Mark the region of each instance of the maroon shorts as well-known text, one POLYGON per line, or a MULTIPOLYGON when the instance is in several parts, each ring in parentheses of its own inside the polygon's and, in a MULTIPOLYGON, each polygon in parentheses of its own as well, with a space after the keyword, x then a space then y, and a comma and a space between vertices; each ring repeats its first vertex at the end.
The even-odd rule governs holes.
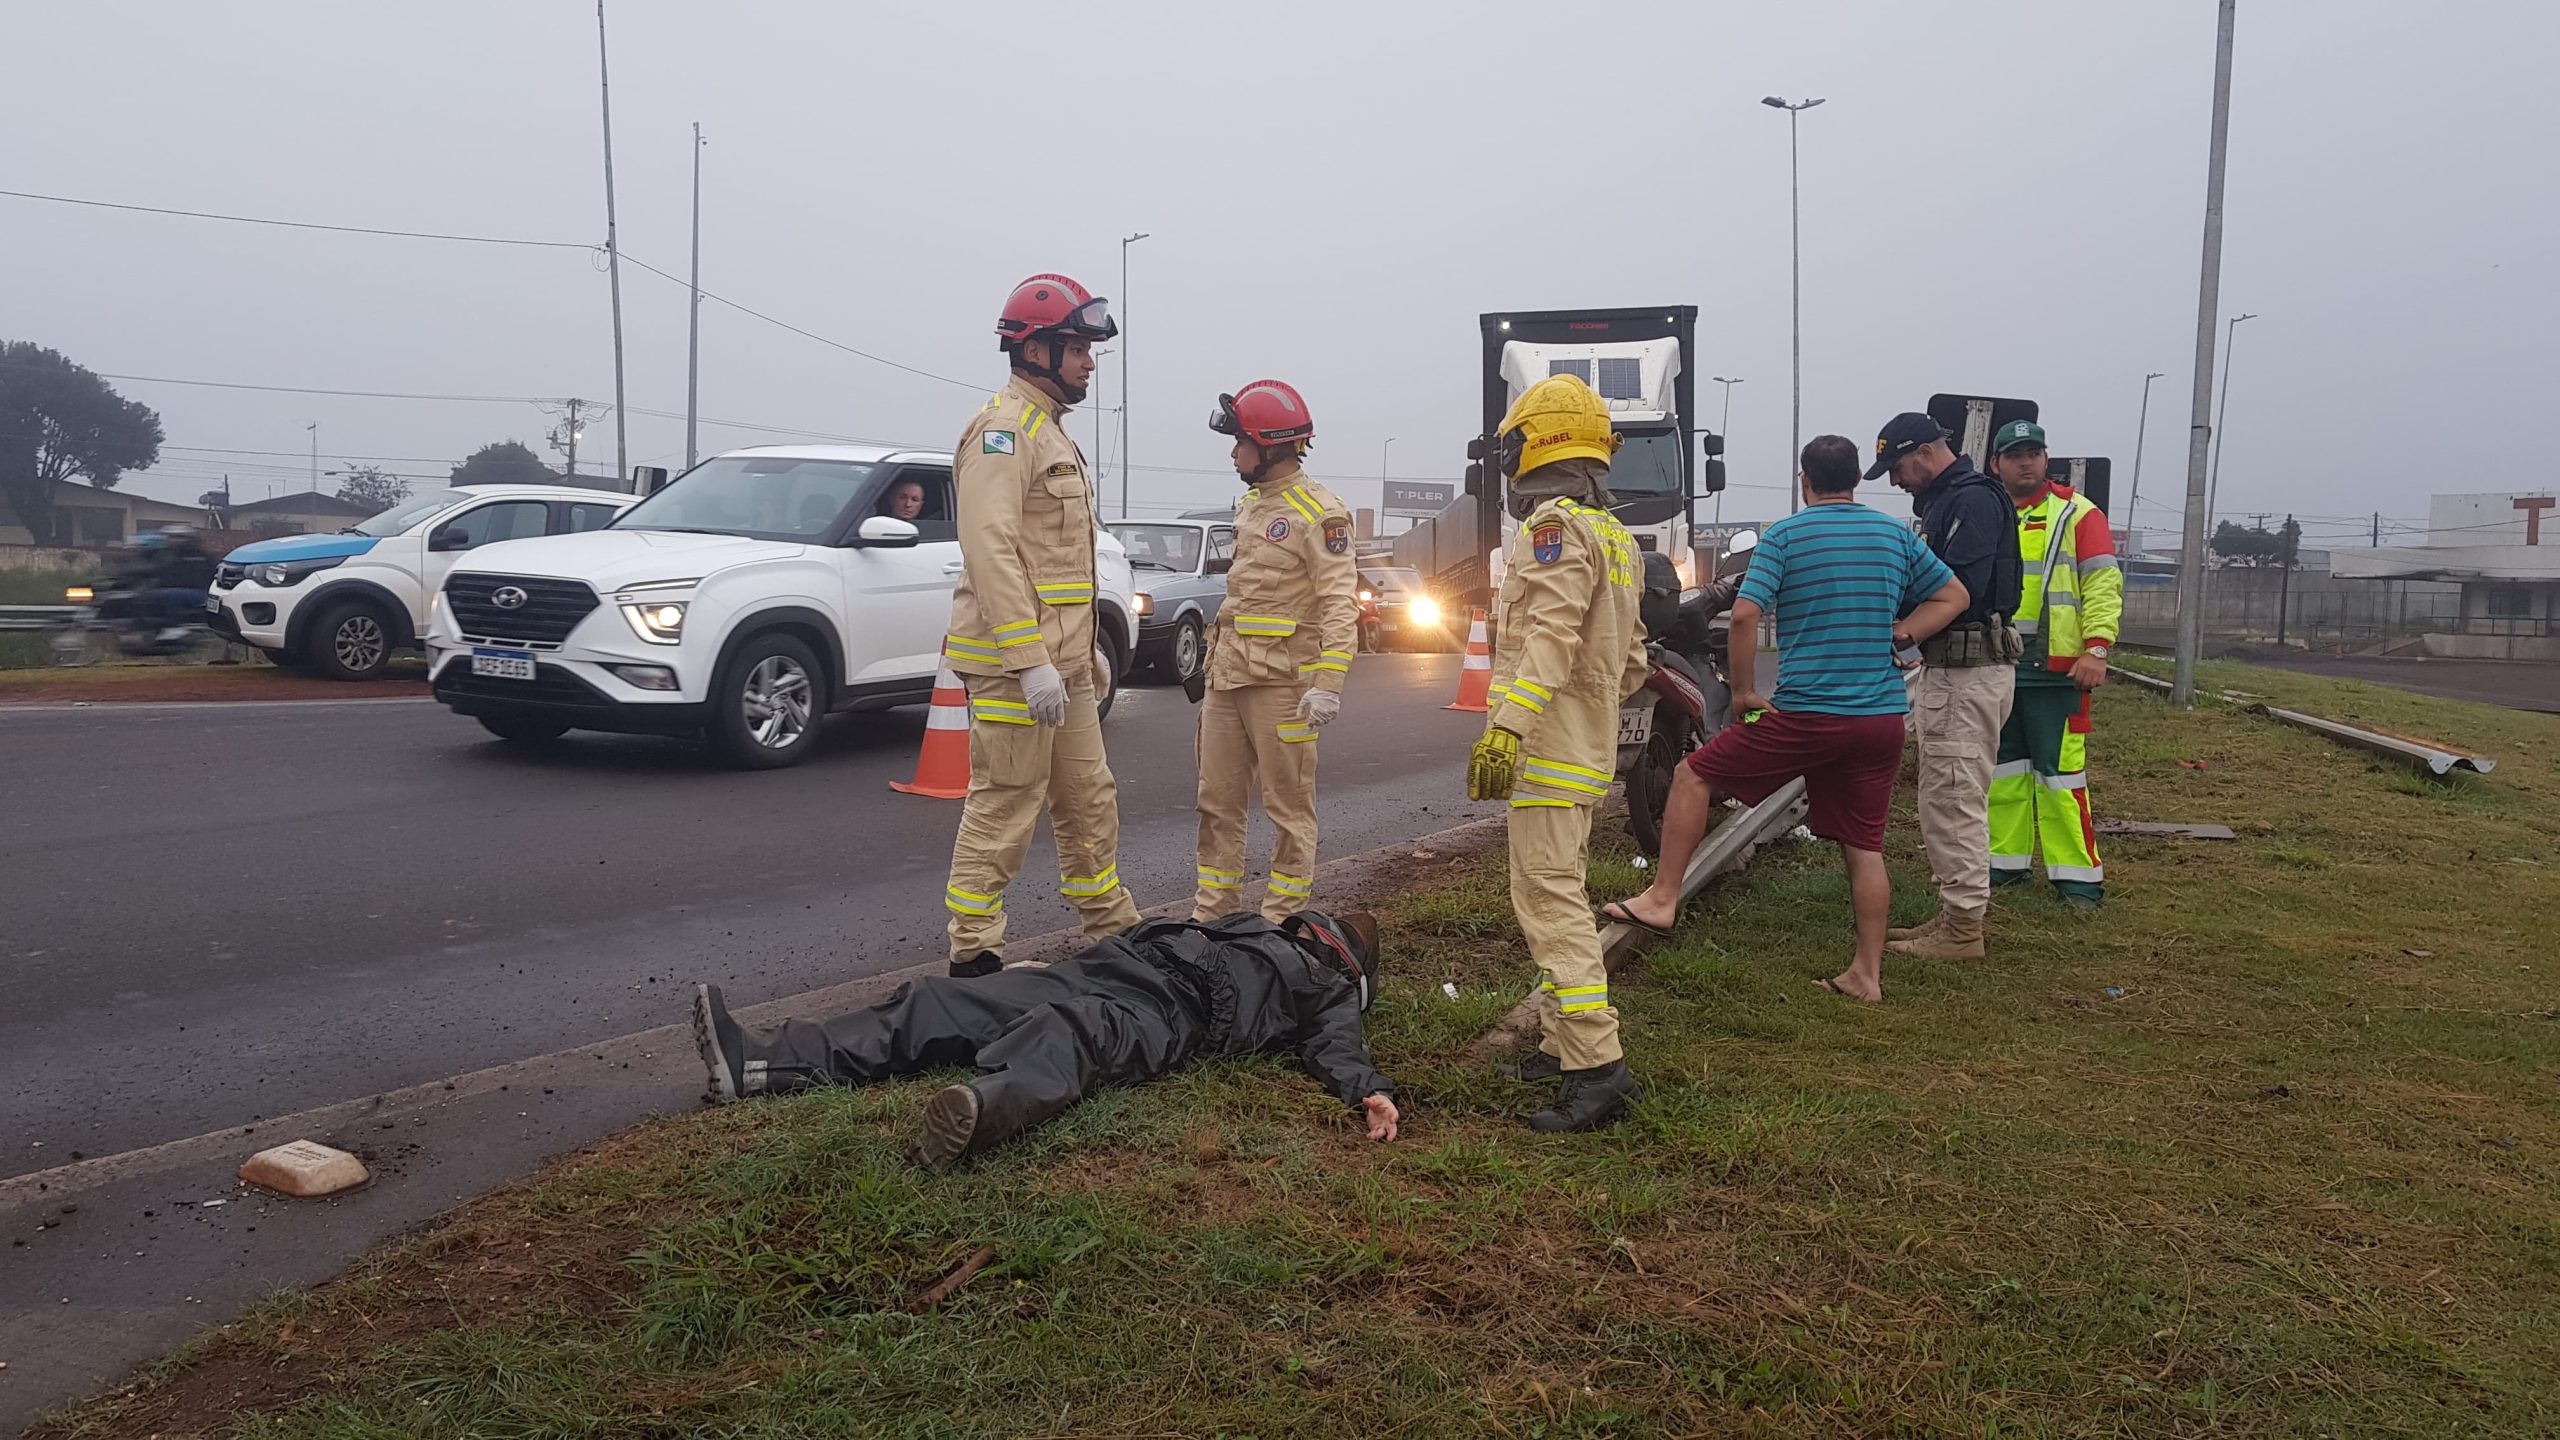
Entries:
POLYGON ((1756 805, 1797 777, 1806 779, 1811 832, 1855 849, 1880 852, 1906 735, 1903 715, 1847 716, 1768 710, 1755 721, 1729 724, 1684 762, 1719 793, 1756 805))

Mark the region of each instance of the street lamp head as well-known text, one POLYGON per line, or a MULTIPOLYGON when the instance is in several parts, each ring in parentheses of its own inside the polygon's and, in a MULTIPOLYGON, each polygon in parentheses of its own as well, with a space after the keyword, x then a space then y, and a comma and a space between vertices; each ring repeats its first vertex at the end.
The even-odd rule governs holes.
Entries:
POLYGON ((1715 383, 1730 385, 1744 382, 1742 377, 1730 377, 1714 376, 1710 379, 1715 383))
POLYGON ((1816 107, 1826 102, 1825 96, 1805 99, 1796 108, 1803 109, 1816 107))
POLYGON ((1124 238, 1121 244, 1125 246, 1150 237, 1151 232, 1139 232, 1124 238))
POLYGON ((2146 381, 2153 380, 2159 378, 2164 378, 2166 372, 2147 372, 2145 377, 2146 381))
POLYGON ((1788 108, 1786 101, 1779 97, 1774 95, 1763 97, 1760 103, 1775 108, 1788 108))
POLYGON ((2234 318, 2232 322, 2234 324, 2250 319, 2260 318, 2254 311, 2249 313, 2244 313, 2234 318))

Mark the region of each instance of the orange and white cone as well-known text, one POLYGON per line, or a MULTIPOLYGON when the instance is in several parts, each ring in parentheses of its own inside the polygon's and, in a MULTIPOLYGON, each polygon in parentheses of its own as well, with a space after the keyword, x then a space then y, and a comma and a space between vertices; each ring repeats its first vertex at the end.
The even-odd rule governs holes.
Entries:
POLYGON ((1486 612, 1482 607, 1473 607, 1467 649, 1460 676, 1457 699, 1445 709, 1478 713, 1488 712, 1491 669, 1486 612))
POLYGON ((908 783, 891 782, 890 788, 897 792, 949 799, 966 797, 970 780, 969 705, 965 688, 946 663, 938 670, 914 782, 908 783))

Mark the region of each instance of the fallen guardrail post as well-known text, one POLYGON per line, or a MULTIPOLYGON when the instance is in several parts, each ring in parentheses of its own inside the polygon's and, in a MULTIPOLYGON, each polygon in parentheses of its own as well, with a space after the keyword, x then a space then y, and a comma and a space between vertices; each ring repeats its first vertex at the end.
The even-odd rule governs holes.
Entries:
MULTIPOLYGON (((1808 812, 1804 782, 1798 778, 1761 803, 1729 818, 1708 835, 1692 857, 1682 881, 1681 898, 1684 906, 1718 876, 1743 867, 1761 844, 1802 824, 1808 812)), ((1478 1058, 1487 1058, 1515 1045, 1539 1028, 1535 992, 1506 1013, 1473 1047, 1478 1058)), ((1613 974, 1657 937, 1638 927, 1613 922, 1599 928, 1605 967, 1613 974)))
POLYGON ((2485 775, 2495 769, 2495 759, 2449 751, 2419 741, 2359 728, 2305 713, 2255 703, 2247 710, 2322 736, 2340 744, 2372 753, 2442 777, 2458 768, 2485 775))

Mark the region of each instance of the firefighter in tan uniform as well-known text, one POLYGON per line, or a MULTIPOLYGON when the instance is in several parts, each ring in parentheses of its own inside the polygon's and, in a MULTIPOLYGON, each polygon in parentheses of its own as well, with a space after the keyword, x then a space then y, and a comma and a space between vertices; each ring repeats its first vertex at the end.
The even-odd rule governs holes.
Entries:
POLYGON ((1061 891, 1078 911, 1086 937, 1098 940, 1139 923, 1137 909, 1115 872, 1119 830, 1115 785, 1100 732, 1095 667, 1096 501, 1081 456, 1063 426, 1066 407, 1083 400, 1094 367, 1091 346, 1118 333, 1105 303, 1062 275, 1039 275, 1015 288, 996 327, 1014 375, 966 427, 955 450, 956 519, 964 567, 956 587, 944 654, 969 695, 971 780, 953 852, 946 896, 951 973, 964 978, 991 974, 1002 968, 1003 894, 1023 862, 1039 816, 1047 808, 1061 866, 1061 891))
POLYGON ((1577 377, 1562 374, 1537 382, 1514 404, 1497 437, 1511 511, 1521 522, 1501 587, 1487 729, 1470 758, 1470 799, 1508 798, 1511 901, 1541 975, 1542 1044, 1538 1055, 1512 1072, 1525 1079, 1561 1078, 1556 1098, 1527 1122, 1540 1131, 1588 1131, 1614 1123, 1642 1093, 1625 1065, 1587 881, 1591 823, 1613 779, 1619 703, 1646 682, 1648 663, 1640 621, 1641 561, 1632 539, 1607 509, 1609 461, 1618 441, 1601 398, 1577 377))
POLYGON ((1235 438, 1231 458, 1250 489, 1236 507, 1234 555, 1226 595, 1212 634, 1199 736, 1197 880, 1193 919, 1207 921, 1238 909, 1245 883, 1246 806, 1258 781, 1262 807, 1277 832, 1261 914, 1275 925, 1307 905, 1315 875, 1317 731, 1336 717, 1354 648, 1358 612, 1349 511, 1330 491, 1305 475, 1299 462, 1312 440, 1311 414, 1299 393, 1282 382, 1261 379, 1220 398, 1210 428, 1235 438))

